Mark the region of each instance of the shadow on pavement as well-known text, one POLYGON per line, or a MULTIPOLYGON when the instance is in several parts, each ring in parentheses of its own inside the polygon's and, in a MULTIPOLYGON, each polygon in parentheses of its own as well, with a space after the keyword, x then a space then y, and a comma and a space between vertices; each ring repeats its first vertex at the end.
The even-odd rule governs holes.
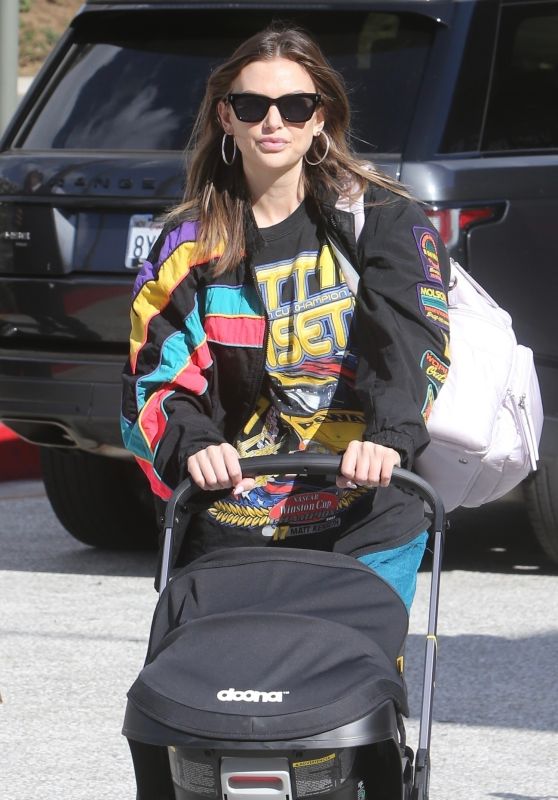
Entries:
POLYGON ((155 551, 111 551, 101 550, 82 544, 65 531, 55 516, 47 499, 41 481, 26 481, 0 485, 0 570, 108 576, 152 577, 155 573, 157 556, 155 551))
MULTIPOLYGON (((434 717, 437 722, 451 724, 554 732, 558 730, 554 697, 554 665, 558 644, 558 632, 550 632, 525 637, 511 638, 495 635, 460 634, 440 636, 434 708, 434 717)), ((411 633, 406 643, 406 678, 409 691, 409 703, 412 717, 418 717, 421 702, 422 670, 425 637, 411 633)))
MULTIPOLYGON (((491 504, 477 509, 458 509, 450 514, 444 557, 443 568, 449 571, 453 569, 502 573, 536 572, 540 574, 558 574, 558 565, 552 563, 543 552, 531 530, 524 507, 520 501, 510 500, 491 504)), ((424 567, 429 566, 427 559, 424 567)))
MULTIPOLYGON (((152 551, 103 551, 83 545, 66 533, 54 515, 40 482, 30 481, 1 485, 0 490, 0 570, 11 570, 117 576, 153 577, 156 567, 156 553, 152 551)), ((558 566, 549 561, 541 550, 530 530, 525 511, 520 502, 510 501, 489 504, 483 508, 458 510, 450 515, 450 528, 447 533, 443 570, 463 570, 480 572, 558 574, 558 566)), ((423 570, 430 569, 429 558, 425 557, 423 570)))

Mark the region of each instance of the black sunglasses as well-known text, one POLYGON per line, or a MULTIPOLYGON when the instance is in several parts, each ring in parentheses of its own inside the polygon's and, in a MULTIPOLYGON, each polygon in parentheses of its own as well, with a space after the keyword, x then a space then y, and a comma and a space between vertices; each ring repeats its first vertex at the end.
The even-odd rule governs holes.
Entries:
POLYGON ((277 98, 271 98, 263 95, 248 93, 241 93, 237 94, 231 93, 225 98, 231 105, 239 121, 253 123, 262 121, 268 112, 271 105, 275 105, 278 109, 281 116, 286 122, 300 123, 309 121, 321 100, 321 95, 314 93, 297 93, 287 94, 277 98))

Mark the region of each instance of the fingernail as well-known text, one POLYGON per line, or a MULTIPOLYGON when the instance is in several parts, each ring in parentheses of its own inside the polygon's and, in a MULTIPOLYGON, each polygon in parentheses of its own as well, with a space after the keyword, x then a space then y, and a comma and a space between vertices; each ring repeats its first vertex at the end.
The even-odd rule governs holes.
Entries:
POLYGON ((243 485, 241 484, 240 484, 233 490, 233 494, 236 496, 242 494, 245 490, 243 485))
POLYGON ((351 481, 348 481, 347 484, 347 488, 355 489, 357 488, 357 484, 351 481))

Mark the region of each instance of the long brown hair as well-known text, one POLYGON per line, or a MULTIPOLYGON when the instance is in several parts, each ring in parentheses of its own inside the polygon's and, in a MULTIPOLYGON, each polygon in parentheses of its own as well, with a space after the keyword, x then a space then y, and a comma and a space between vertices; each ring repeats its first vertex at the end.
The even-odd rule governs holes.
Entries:
MULTIPOLYGON (((186 187, 183 199, 166 217, 167 224, 185 217, 198 219, 198 243, 200 257, 207 257, 218 252, 222 243, 225 248, 214 269, 217 275, 237 266, 244 254, 246 245, 246 219, 251 203, 239 153, 231 166, 226 166, 220 154, 223 134, 217 111, 219 102, 226 97, 234 80, 245 66, 253 62, 270 60, 279 57, 295 61, 306 69, 322 99, 326 132, 330 140, 330 147, 326 157, 316 166, 303 165, 302 179, 305 194, 316 197, 326 192, 355 196, 363 192, 368 182, 387 188, 402 196, 409 196, 402 185, 356 157, 349 146, 350 108, 342 76, 329 64, 317 44, 303 30, 274 23, 239 46, 230 58, 213 71, 208 79, 207 88, 186 151, 187 173, 186 187)), ((309 161, 318 161, 323 153, 323 137, 316 137, 308 154, 309 161)))

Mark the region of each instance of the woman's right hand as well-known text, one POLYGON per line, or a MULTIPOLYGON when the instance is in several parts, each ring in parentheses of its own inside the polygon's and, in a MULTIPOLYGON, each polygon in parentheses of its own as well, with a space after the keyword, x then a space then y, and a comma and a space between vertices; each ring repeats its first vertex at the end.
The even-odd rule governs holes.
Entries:
POLYGON ((240 467, 238 454, 234 447, 226 442, 219 445, 212 445, 190 456, 187 461, 187 467, 191 480, 202 490, 218 490, 233 487, 233 494, 238 495, 253 488, 257 482, 252 478, 243 477, 240 467))

